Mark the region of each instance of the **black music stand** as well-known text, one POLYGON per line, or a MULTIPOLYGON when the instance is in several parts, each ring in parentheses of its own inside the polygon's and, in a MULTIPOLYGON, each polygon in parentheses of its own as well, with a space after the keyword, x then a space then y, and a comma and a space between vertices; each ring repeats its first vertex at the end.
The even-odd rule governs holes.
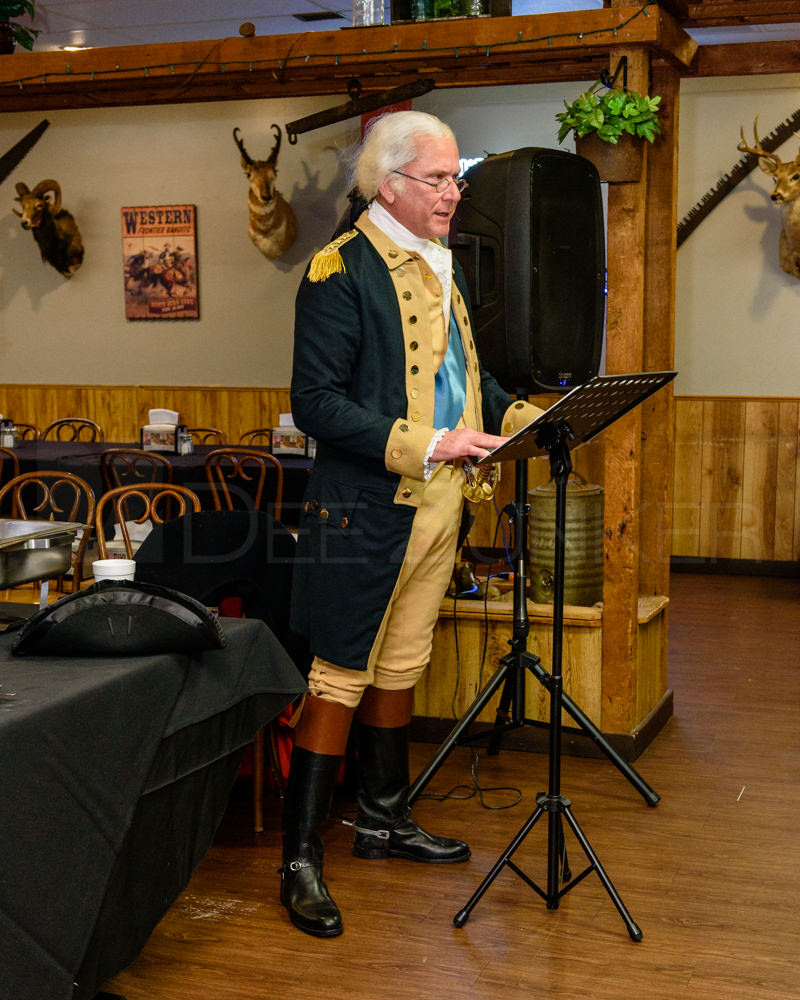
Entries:
POLYGON ((561 715, 564 708, 592 738, 653 807, 660 798, 607 743, 600 732, 564 693, 561 672, 567 479, 572 468, 570 450, 589 440, 676 377, 673 371, 596 377, 566 394, 543 414, 482 460, 482 465, 510 459, 517 460, 516 541, 517 569, 514 582, 514 637, 510 642, 513 652, 502 659, 500 669, 481 692, 411 788, 408 800, 413 801, 456 743, 471 741, 463 735, 504 681, 499 716, 512 706, 512 718, 489 731, 494 740, 502 730, 537 723, 524 718, 524 671, 529 668, 550 693, 549 776, 548 792, 537 794, 537 807, 464 908, 454 918, 455 926, 463 926, 473 908, 506 864, 545 900, 549 909, 557 909, 561 896, 581 882, 594 869, 622 917, 633 940, 640 941, 643 934, 630 915, 571 812, 571 802, 561 794, 561 715), (527 520, 526 494, 527 458, 544 453, 548 454, 556 490, 552 674, 546 673, 535 656, 526 651, 527 619, 525 548, 525 528, 527 520), (510 859, 544 811, 549 814, 548 881, 546 893, 510 859), (568 879, 561 816, 565 818, 591 864, 567 886, 559 890, 560 863, 563 858, 564 876, 568 879))

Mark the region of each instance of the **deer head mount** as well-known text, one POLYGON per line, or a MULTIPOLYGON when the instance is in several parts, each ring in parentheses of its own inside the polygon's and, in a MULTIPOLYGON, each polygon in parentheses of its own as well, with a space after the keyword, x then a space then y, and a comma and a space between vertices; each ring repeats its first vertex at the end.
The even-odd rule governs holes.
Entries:
POLYGON ((271 126, 275 135, 275 143, 267 160, 254 160, 248 155, 237 126, 233 131, 233 137, 241 155, 241 164, 249 183, 248 205, 249 209, 248 232, 251 240, 260 252, 270 259, 276 259, 292 246, 297 234, 297 222, 291 207, 276 188, 277 160, 281 143, 281 129, 275 123, 271 126))
MULTIPOLYGON (((782 161, 776 153, 769 152, 764 149, 758 136, 756 116, 753 126, 755 145, 750 147, 745 140, 743 126, 740 130, 741 140, 737 148, 741 151, 757 156, 760 169, 772 177, 775 185, 771 198, 781 209, 782 225, 779 243, 779 252, 781 268, 787 273, 800 278, 800 194, 800 150, 794 160, 782 161)), ((800 137, 795 131, 795 136, 800 137)))
POLYGON ((61 208, 61 186, 54 180, 48 179, 39 182, 32 191, 23 183, 16 183, 17 200, 21 205, 21 211, 12 209, 21 219, 22 228, 33 231, 34 238, 40 249, 42 260, 48 262, 65 277, 70 278, 82 264, 84 251, 80 233, 72 214, 61 208))

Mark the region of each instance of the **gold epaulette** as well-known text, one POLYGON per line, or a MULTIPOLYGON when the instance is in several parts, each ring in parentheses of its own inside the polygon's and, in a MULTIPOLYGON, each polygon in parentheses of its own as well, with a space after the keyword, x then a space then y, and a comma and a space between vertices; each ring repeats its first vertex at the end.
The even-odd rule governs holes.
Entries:
POLYGON ((345 265, 339 250, 346 243, 358 235, 358 230, 353 229, 344 233, 314 255, 309 267, 308 278, 311 282, 322 282, 334 274, 346 272, 345 265))

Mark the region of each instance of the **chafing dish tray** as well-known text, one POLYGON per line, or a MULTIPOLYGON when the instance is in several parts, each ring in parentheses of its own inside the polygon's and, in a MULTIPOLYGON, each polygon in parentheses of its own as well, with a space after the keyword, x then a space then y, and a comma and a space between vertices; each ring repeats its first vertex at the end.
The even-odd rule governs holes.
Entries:
POLYGON ((69 569, 73 542, 77 533, 84 526, 78 523, 0 518, 0 590, 39 580, 44 580, 59 576, 69 569))

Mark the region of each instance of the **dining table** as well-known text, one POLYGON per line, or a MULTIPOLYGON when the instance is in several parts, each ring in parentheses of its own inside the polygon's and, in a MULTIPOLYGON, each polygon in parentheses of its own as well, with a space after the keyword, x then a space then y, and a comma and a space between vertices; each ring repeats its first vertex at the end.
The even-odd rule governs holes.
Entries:
MULTIPOLYGON (((113 448, 139 448, 139 442, 25 440, 19 442, 14 450, 20 465, 20 473, 49 469, 76 474, 89 483, 98 499, 107 488, 101 473, 100 458, 103 451, 113 448)), ((191 489, 198 495, 203 509, 213 509, 214 504, 204 465, 206 456, 220 446, 195 445, 191 454, 158 453, 168 459, 173 469, 173 482, 191 489)), ((275 455, 283 468, 283 492, 281 521, 290 526, 297 526, 305 487, 314 461, 309 455, 275 455)), ((270 483, 275 474, 272 468, 268 468, 265 495, 270 497, 270 483)), ((254 450, 269 453, 265 446, 249 446, 254 450)))
POLYGON ((222 618, 226 646, 191 653, 158 652, 129 655, 14 655, 14 632, 0 633, 0 937, 4 943, 0 972, 0 996, 5 1000, 88 1000, 101 994, 103 984, 134 961, 156 924, 181 893, 210 846, 224 811, 245 745, 307 687, 287 653, 263 621, 222 618))

